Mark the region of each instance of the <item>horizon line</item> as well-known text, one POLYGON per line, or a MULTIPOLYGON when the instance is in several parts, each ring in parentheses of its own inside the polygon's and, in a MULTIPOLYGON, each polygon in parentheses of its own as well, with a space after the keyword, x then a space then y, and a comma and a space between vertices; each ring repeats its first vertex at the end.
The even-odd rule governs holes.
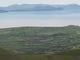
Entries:
POLYGON ((72 26, 79 26, 80 28, 80 25, 76 25, 75 24, 71 25, 66 25, 62 26, 64 25, 60 26, 18 26, 6 27, 0 27, 0 29, 4 29, 11 28, 16 28, 27 27, 44 27, 42 28, 47 27, 61 27, 72 26))

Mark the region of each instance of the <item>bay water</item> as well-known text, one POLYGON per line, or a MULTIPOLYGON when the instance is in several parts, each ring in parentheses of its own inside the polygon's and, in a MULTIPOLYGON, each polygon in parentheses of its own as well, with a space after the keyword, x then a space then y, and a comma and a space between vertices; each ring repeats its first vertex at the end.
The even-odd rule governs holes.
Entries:
POLYGON ((28 26, 39 27, 52 27, 59 26, 74 25, 80 25, 80 12, 76 12, 62 11, 29 11, 25 12, 10 12, 0 13, 0 28, 16 27, 28 26))

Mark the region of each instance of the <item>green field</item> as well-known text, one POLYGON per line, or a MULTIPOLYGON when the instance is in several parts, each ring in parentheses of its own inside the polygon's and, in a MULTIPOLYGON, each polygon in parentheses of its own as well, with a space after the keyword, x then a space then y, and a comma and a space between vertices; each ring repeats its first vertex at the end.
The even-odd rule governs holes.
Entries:
POLYGON ((48 54, 52 54, 56 52, 67 50, 75 49, 80 48, 80 28, 79 26, 69 25, 70 26, 60 27, 22 27, 10 28, 0 29, 0 47, 8 50, 15 53, 19 54, 23 54, 36 55, 48 54))

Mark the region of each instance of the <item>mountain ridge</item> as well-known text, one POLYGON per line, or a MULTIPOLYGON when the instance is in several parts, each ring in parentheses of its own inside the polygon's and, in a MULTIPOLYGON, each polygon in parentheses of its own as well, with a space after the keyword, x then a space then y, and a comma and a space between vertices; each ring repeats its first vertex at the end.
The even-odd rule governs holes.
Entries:
POLYGON ((17 4, 13 4, 15 5, 11 5, 6 7, 0 7, 0 10, 11 12, 9 11, 13 12, 11 11, 52 11, 59 10, 57 11, 64 10, 69 10, 67 11, 71 10, 74 11, 72 10, 77 11, 78 10, 79 12, 80 8, 80 5, 76 4, 72 4, 62 5, 56 5, 42 4, 23 4, 19 5, 17 4))

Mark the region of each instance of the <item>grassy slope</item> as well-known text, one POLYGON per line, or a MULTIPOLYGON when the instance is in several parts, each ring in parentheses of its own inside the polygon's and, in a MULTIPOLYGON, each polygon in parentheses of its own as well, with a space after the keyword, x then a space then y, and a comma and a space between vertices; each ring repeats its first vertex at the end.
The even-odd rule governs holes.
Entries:
POLYGON ((1 48, 0 49, 0 60, 15 60, 19 59, 19 55, 18 57, 17 55, 13 53, 8 51, 1 48))
POLYGON ((16 54, 7 50, 0 48, 0 60, 48 60, 48 58, 44 55, 22 55, 16 54))
POLYGON ((70 50, 64 51, 54 54, 54 58, 51 59, 56 60, 80 60, 80 49, 73 49, 75 50, 70 50))
POLYGON ((24 27, 12 28, 0 29, 0 47, 9 49, 10 50, 20 54, 43 54, 52 53, 56 51, 60 51, 64 50, 69 49, 79 48, 80 46, 80 27, 76 26, 75 26, 69 25, 71 26, 61 27, 24 27))
POLYGON ((48 55, 17 55, 13 53, 0 48, 0 60, 80 60, 80 49, 70 50, 59 52, 54 54, 48 55))

